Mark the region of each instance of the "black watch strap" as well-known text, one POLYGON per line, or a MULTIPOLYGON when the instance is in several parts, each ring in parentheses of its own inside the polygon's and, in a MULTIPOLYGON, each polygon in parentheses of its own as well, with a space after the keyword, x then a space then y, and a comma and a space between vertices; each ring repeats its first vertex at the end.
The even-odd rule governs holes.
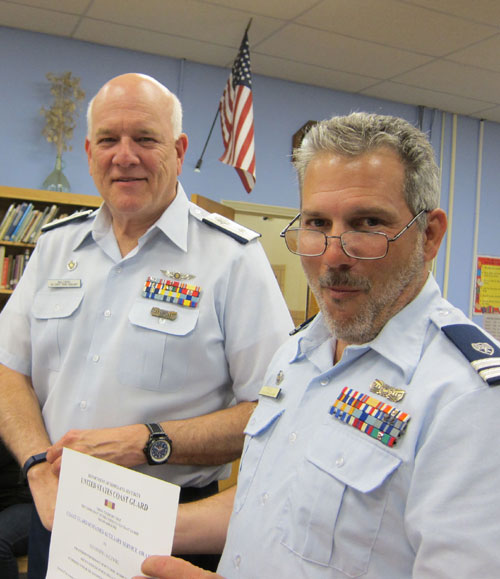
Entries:
POLYGON ((37 464, 41 463, 46 461, 46 452, 44 452, 32 456, 27 459, 22 468, 23 475, 25 479, 27 478, 27 474, 30 468, 37 464))
POLYGON ((145 425, 149 430, 152 436, 153 435, 164 435, 166 434, 164 430, 159 423, 146 423, 145 425))

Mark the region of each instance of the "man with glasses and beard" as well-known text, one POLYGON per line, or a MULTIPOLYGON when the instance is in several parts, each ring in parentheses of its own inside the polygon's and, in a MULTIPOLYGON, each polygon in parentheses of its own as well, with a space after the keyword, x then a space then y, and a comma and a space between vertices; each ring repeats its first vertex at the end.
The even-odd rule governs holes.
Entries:
MULTIPOLYGON (((391 117, 358 113, 321 122, 312 128, 294 157, 301 190, 301 213, 282 233, 289 249, 299 256, 322 312, 277 351, 268 369, 258 405, 248 424, 237 489, 195 504, 180 507, 173 552, 224 550, 218 572, 226 578, 285 577, 400 579, 414 577, 494 578, 500 566, 500 502, 497 497, 500 473, 495 456, 500 433, 500 387, 500 351, 498 344, 443 298, 429 270, 446 230, 446 215, 438 206, 438 171, 431 146, 422 133, 406 121, 391 117)), ((203 578, 208 574, 174 558, 157 556, 145 560, 143 572, 159 578, 203 578)))

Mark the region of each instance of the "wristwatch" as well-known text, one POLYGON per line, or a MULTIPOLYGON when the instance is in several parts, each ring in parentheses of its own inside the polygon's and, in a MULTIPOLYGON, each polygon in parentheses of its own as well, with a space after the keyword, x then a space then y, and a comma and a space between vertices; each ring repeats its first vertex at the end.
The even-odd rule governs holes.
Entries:
POLYGON ((143 449, 147 459, 148 464, 153 465, 158 465, 167 463, 172 451, 172 442, 163 429, 158 423, 144 424, 149 429, 150 435, 147 443, 144 449, 143 449))
POLYGON ((44 452, 32 456, 27 459, 22 468, 23 475, 26 480, 27 478, 27 474, 30 468, 35 465, 46 461, 46 452, 44 452))

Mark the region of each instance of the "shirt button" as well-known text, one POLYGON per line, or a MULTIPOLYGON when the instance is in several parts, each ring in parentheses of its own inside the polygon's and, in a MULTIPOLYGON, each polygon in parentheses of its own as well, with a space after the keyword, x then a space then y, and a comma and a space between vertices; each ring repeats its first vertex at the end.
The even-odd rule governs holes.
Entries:
POLYGON ((237 555, 234 560, 234 564, 235 568, 239 569, 241 562, 241 556, 237 555))
POLYGON ((293 432, 289 434, 289 441, 290 443, 294 443, 295 442, 297 438, 297 434, 294 432, 293 432))
POLYGON ((450 313, 450 311, 448 310, 441 310, 440 313, 441 316, 448 316, 450 313))
POLYGON ((344 465, 345 461, 343 456, 341 456, 336 459, 335 463, 338 468, 340 468, 344 465))
POLYGON ((57 304, 54 306, 54 310, 57 312, 60 311, 61 307, 59 304, 57 304))
POLYGON ((85 401, 81 401, 79 406, 80 406, 81 409, 84 410, 87 408, 87 402, 85 401))
POLYGON ((329 381, 329 379, 327 378, 323 378, 325 379, 321 380, 320 384, 323 386, 324 386, 328 385, 329 381))
POLYGON ((267 493, 263 493, 261 497, 261 503, 264 504, 268 501, 269 497, 269 494, 267 493))
POLYGON ((100 360, 100 356, 96 354, 95 353, 92 357, 92 361, 94 362, 98 362, 100 360))
POLYGON ((111 312, 109 309, 104 311, 104 316, 108 318, 111 317, 111 312))
POLYGON ((115 271, 118 275, 119 274, 122 272, 122 268, 118 267, 118 269, 117 267, 115 271))

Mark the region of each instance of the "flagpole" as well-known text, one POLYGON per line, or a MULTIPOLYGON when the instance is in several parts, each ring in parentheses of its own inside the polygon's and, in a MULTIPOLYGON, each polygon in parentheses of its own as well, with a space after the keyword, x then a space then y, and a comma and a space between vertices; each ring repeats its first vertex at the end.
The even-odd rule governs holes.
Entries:
MULTIPOLYGON (((197 162, 195 166, 194 172, 200 172, 203 160, 203 157, 212 134, 217 118, 220 112, 220 105, 219 105, 212 124, 207 138, 205 143, 200 157, 197 162)), ((249 30, 252 23, 253 18, 250 19, 245 30, 245 36, 249 30)))
POLYGON ((211 136, 218 116, 220 112, 220 108, 218 107, 217 106, 217 111, 216 113, 211 127, 207 138, 200 157, 197 162, 194 171, 196 172, 200 172, 202 164, 204 154, 211 136))

